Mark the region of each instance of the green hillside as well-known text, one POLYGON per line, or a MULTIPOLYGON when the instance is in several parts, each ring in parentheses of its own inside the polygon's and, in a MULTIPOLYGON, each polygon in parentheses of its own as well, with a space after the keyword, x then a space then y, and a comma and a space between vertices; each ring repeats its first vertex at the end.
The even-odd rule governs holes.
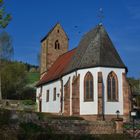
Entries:
POLYGON ((32 84, 38 81, 39 79, 39 72, 28 72, 27 75, 28 84, 32 84))

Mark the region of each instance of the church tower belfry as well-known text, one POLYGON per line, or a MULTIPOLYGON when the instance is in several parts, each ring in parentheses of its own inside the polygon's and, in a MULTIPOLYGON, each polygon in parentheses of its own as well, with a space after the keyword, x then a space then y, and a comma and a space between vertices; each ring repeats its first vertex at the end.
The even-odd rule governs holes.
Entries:
POLYGON ((68 50, 68 38, 65 32, 59 23, 57 23, 50 31, 41 41, 41 56, 40 71, 41 77, 46 73, 56 60, 59 56, 67 52, 68 50))

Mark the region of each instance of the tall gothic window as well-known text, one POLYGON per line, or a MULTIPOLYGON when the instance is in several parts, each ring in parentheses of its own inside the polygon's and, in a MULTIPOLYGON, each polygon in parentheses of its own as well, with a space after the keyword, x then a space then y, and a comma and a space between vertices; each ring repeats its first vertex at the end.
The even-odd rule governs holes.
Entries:
POLYGON ((93 101, 93 93, 94 95, 93 88, 93 77, 91 73, 89 72, 85 75, 84 82, 84 101, 93 101))
POLYGON ((56 51, 58 49, 60 49, 60 44, 58 40, 56 40, 55 43, 55 47, 56 51))
POLYGON ((118 101, 118 80, 116 74, 113 72, 112 72, 108 75, 107 82, 107 97, 108 101, 118 101))

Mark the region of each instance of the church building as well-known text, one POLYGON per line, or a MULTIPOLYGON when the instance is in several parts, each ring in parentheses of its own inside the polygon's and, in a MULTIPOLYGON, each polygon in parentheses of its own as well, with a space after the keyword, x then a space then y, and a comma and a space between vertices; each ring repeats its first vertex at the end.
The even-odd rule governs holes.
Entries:
POLYGON ((128 120, 131 108, 130 103, 130 97, 131 91, 128 83, 126 77, 127 72, 127 68, 120 57, 103 25, 99 24, 84 35, 76 48, 68 51, 69 40, 67 35, 59 23, 57 23, 50 31, 41 41, 41 52, 40 79, 36 86, 37 88, 36 94, 38 107, 38 111, 42 112, 51 113, 68 116, 80 116, 86 119, 99 120, 111 120, 118 115, 125 120, 128 120))

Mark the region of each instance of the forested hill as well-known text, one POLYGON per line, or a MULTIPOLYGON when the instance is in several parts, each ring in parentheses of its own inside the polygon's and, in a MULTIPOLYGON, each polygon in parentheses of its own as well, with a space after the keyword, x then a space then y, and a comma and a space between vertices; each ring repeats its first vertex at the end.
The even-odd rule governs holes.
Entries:
POLYGON ((39 79, 39 66, 31 64, 25 62, 19 61, 20 62, 16 62, 24 65, 25 65, 25 67, 27 74, 27 80, 28 82, 27 81, 28 85, 30 85, 34 86, 35 84, 39 79))
POLYGON ((24 64, 26 68, 27 72, 39 72, 39 66, 37 65, 30 64, 26 62, 18 61, 12 61, 14 62, 21 63, 19 64, 24 64))
POLYGON ((128 79, 129 84, 130 84, 134 91, 140 91, 140 78, 136 78, 130 77, 128 79))

